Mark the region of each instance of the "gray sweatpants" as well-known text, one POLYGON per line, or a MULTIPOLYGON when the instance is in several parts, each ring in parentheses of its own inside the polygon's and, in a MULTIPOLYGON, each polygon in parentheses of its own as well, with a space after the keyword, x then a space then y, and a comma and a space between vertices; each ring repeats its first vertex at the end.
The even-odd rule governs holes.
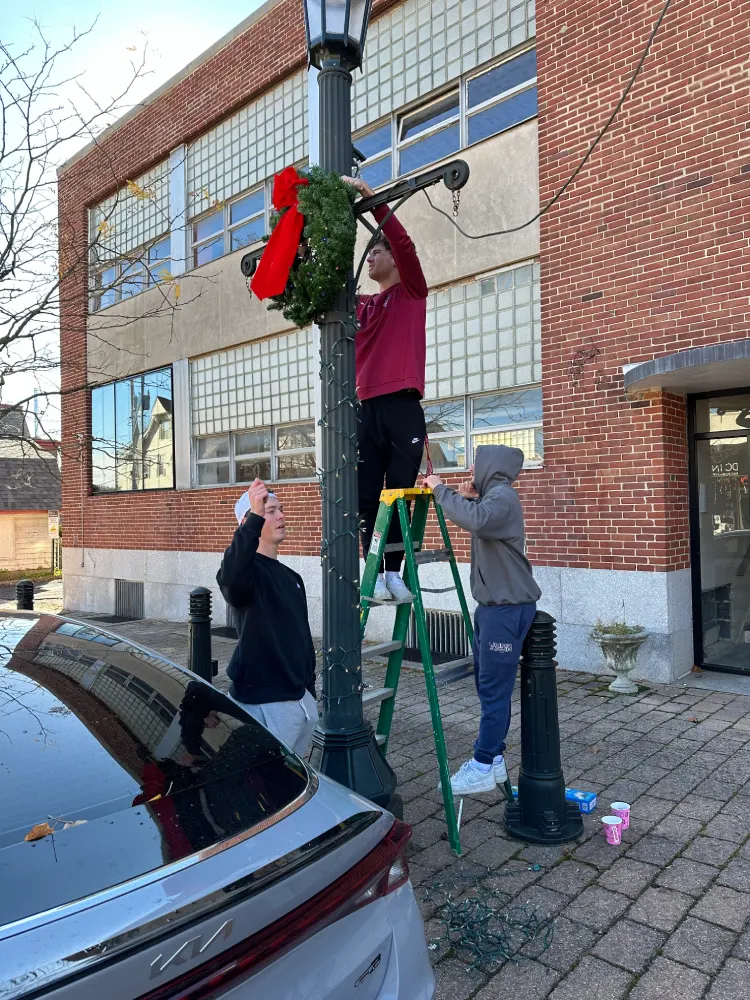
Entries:
POLYGON ((246 711, 269 730, 298 756, 304 756, 307 752, 318 718, 317 703, 308 690, 300 701, 286 701, 262 704, 251 704, 239 702, 246 711))

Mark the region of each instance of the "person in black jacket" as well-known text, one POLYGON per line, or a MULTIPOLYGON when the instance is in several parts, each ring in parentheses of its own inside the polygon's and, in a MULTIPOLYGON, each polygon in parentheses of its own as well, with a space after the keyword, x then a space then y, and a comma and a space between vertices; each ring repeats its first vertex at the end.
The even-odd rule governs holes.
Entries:
POLYGON ((306 753, 318 718, 315 691, 315 653, 309 625, 304 583, 299 575, 278 560, 278 549, 286 534, 283 509, 278 498, 257 478, 234 507, 239 526, 230 545, 225 552, 217 577, 217 582, 228 604, 235 609, 239 641, 228 666, 231 696, 297 754, 306 753))

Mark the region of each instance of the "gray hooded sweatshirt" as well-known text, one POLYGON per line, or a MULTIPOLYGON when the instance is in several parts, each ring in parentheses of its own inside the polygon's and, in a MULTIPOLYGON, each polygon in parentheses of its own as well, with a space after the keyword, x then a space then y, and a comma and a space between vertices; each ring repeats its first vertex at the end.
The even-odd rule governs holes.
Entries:
POLYGON ((479 496, 476 500, 467 499, 444 484, 435 487, 434 496, 452 522, 471 533, 471 592, 476 601, 483 605, 522 604, 536 602, 542 593, 532 575, 531 566, 524 553, 525 530, 521 504, 512 484, 517 478, 523 464, 524 456, 522 450, 501 445, 482 445, 477 448, 474 469, 474 484, 479 496))

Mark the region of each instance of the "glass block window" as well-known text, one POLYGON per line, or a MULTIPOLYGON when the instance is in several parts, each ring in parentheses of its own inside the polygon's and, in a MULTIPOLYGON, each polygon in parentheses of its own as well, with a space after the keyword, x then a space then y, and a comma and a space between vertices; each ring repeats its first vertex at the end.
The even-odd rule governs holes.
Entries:
POLYGON ((196 438, 194 442, 195 465, 194 482, 196 486, 210 486, 230 484, 249 484, 256 478, 269 482, 316 478, 314 421, 275 427, 262 427, 240 432, 196 438))
POLYGON ((216 434, 278 425, 311 419, 313 415, 313 379, 317 369, 313 356, 311 330, 299 330, 286 335, 252 343, 192 361, 190 365, 192 426, 193 435, 201 437, 216 434))
POLYGON ((355 76, 353 95, 354 128, 360 129, 390 114, 393 110, 425 97, 494 58, 522 44, 535 36, 535 0, 409 0, 371 24, 368 32, 364 72, 355 76))
POLYGON ((427 344, 425 396, 427 400, 442 399, 528 384, 541 381, 540 299, 539 263, 530 263, 506 269, 492 276, 462 284, 430 295, 427 304, 427 344))
POLYGON ((303 160, 307 155, 307 73, 300 71, 244 108, 189 146, 187 163, 189 215, 193 218, 211 209, 213 203, 227 201, 244 190, 271 177, 285 166, 303 160))
POLYGON ((537 116, 536 49, 528 49, 477 73, 465 75, 455 87, 404 112, 391 115, 388 120, 354 136, 354 144, 366 158, 360 169, 361 176, 374 188, 387 184, 399 176, 423 169, 429 164, 451 157, 462 148, 504 131, 537 116))
POLYGON ((103 264, 128 254, 155 241, 170 230, 169 205, 169 180, 168 161, 164 161, 150 171, 131 181, 114 195, 90 210, 89 219, 93 263, 103 264))

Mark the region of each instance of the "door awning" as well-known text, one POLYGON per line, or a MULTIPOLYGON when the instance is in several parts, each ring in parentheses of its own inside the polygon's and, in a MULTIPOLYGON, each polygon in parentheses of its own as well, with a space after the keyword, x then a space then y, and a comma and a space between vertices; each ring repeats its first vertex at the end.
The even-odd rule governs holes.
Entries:
POLYGON ((624 384, 626 391, 653 388, 664 388, 679 394, 695 393, 746 387, 750 386, 750 339, 734 341, 694 348, 635 364, 623 366, 624 384))

